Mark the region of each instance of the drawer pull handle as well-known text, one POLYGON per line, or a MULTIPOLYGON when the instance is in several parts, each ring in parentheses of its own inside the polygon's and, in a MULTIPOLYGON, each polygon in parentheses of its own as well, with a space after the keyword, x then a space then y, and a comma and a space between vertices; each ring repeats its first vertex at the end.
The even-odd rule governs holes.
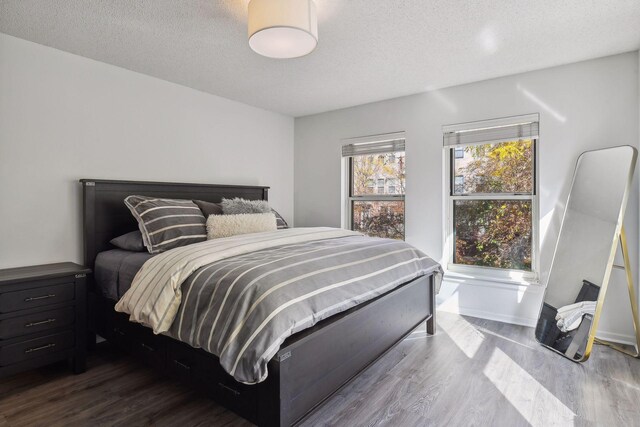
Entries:
POLYGON ((240 396, 240 392, 230 387, 229 387, 222 383, 218 383, 219 386, 223 389, 230 392, 236 396, 240 396))
POLYGON ((42 325, 55 322, 57 320, 54 318, 50 318, 45 320, 36 322, 32 322, 25 324, 25 328, 30 328, 30 327, 42 325))
POLYGON ((155 350, 156 349, 144 343, 141 343, 141 346, 145 349, 149 351, 154 352, 155 350))
POLYGON ((44 295, 36 297, 29 297, 24 299, 25 302, 27 302, 52 298, 56 297, 56 295, 54 294, 47 294, 49 295, 44 295))
POLYGON ((52 343, 45 345, 40 347, 30 348, 26 350, 25 349, 25 353, 30 353, 47 349, 55 347, 56 344, 52 343))
POLYGON ((181 362, 177 360, 174 360, 175 365, 186 370, 191 370, 191 366, 190 366, 187 364, 181 362))

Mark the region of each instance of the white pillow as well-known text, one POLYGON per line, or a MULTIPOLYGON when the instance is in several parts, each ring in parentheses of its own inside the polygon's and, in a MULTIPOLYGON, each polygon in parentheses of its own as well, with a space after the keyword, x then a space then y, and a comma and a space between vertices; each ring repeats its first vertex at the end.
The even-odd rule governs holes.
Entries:
POLYGON ((236 235, 269 231, 273 231, 277 230, 277 225, 276 216, 271 212, 266 213, 241 214, 229 215, 210 215, 206 222, 207 232, 207 239, 214 239, 228 237, 236 235))

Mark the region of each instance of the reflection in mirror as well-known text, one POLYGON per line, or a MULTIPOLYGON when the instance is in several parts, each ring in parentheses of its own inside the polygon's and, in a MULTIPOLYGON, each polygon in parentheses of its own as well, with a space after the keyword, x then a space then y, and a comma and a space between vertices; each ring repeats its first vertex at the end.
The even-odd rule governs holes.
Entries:
POLYGON ((578 160, 552 263, 543 304, 536 328, 536 339, 545 346, 575 361, 584 361, 589 357, 617 247, 637 155, 636 149, 627 145, 582 153, 578 160))

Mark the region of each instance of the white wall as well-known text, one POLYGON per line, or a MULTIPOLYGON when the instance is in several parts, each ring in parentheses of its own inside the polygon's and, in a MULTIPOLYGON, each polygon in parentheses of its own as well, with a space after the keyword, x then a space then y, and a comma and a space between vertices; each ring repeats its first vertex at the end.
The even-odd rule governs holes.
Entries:
MULTIPOLYGON (((546 280, 561 217, 576 159, 585 150, 625 144, 639 147, 638 52, 625 54, 429 92, 296 119, 295 127, 295 219, 298 226, 324 225, 340 227, 341 185, 340 160, 340 140, 344 138, 406 130, 407 175, 406 200, 406 239, 436 259, 443 261, 444 192, 443 175, 442 125, 540 112, 539 176, 542 282, 546 280)), ((542 287, 482 282, 458 277, 445 284, 440 296, 441 306, 469 314, 526 324, 535 324, 542 295, 542 287)), ((626 340, 631 333, 630 310, 619 308, 627 304, 622 273, 615 273, 600 329, 608 336, 626 340)), ((638 261, 638 174, 627 213, 626 229, 629 235, 636 280, 638 261)), ((402 78, 402 70, 399 66, 397 78, 402 78)))
POLYGON ((0 268, 61 261, 81 261, 81 198, 79 178, 92 178, 263 185, 269 185, 272 205, 289 221, 293 215, 293 119, 150 77, 5 35, 0 33, 0 268))

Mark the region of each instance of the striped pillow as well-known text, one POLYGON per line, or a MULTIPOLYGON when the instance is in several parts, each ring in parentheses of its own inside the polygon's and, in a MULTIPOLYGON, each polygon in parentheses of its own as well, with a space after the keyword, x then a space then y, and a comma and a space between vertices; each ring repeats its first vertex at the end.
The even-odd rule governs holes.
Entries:
POLYGON ((149 252, 153 254, 162 252, 177 247, 206 240, 206 221, 200 209, 196 204, 189 200, 164 199, 152 197, 132 195, 125 198, 124 202, 138 222, 144 244, 149 252))

